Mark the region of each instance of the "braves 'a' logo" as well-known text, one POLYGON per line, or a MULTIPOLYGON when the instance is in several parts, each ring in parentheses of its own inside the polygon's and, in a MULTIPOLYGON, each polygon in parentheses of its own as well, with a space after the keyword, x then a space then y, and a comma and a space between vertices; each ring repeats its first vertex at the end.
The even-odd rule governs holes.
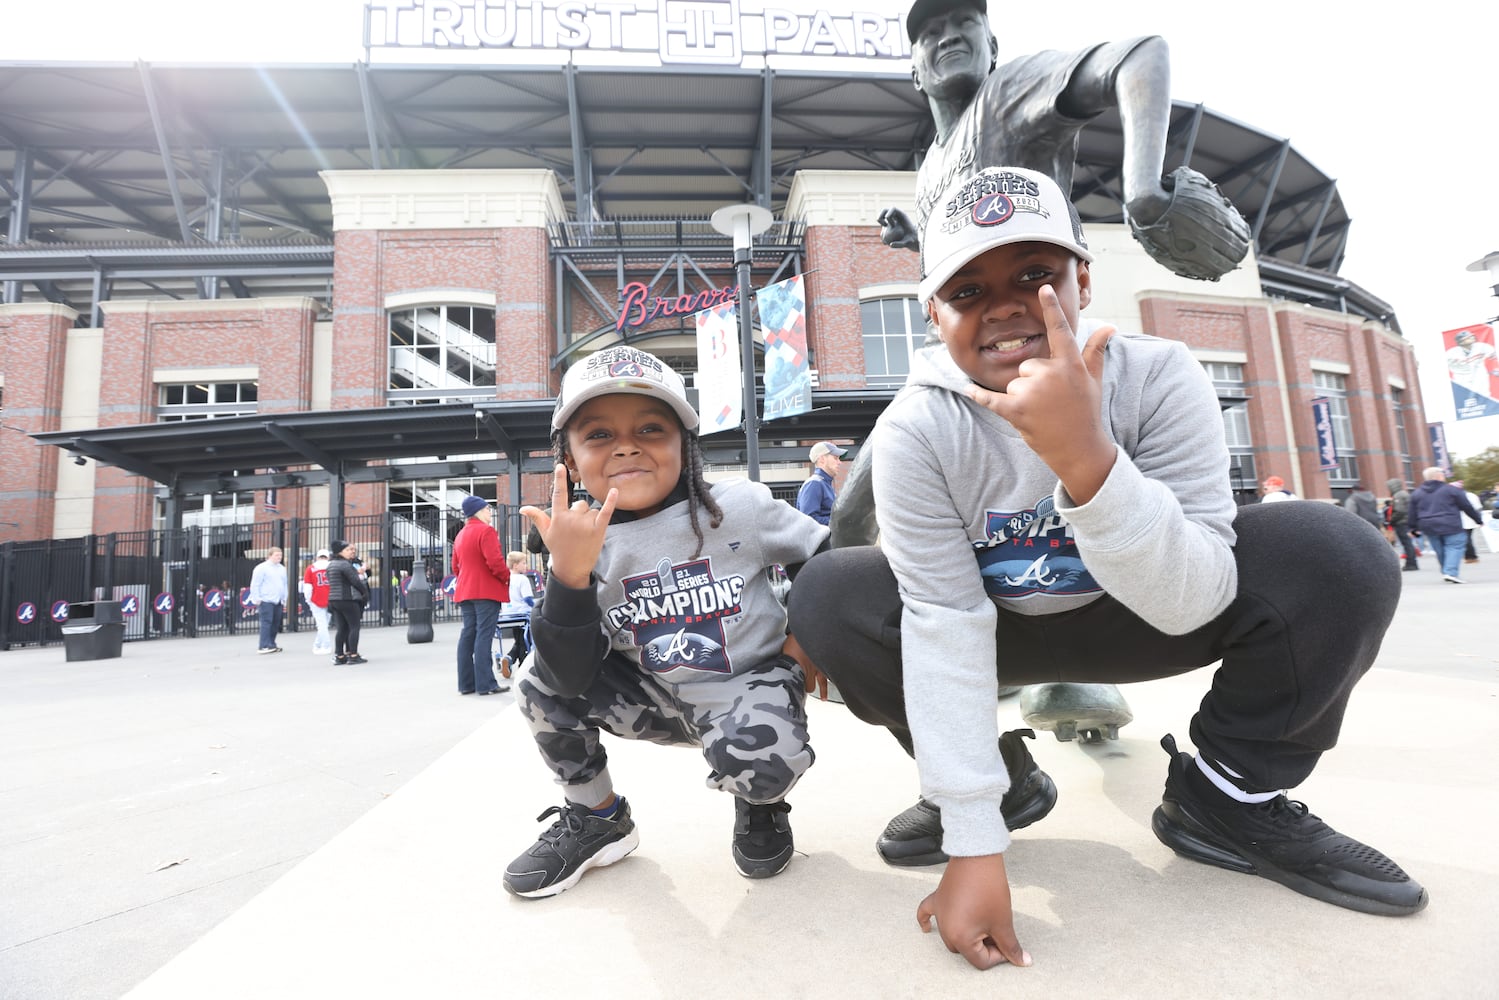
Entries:
POLYGON ((1056 510, 1053 498, 1048 494, 1038 500, 1032 508, 1018 511, 987 510, 985 520, 985 536, 972 542, 987 592, 992 596, 1013 600, 1026 599, 1042 594, 1073 595, 1096 593, 1102 589, 1088 571, 1079 554, 1069 525, 1056 510))
POLYGON ((609 366, 608 373, 610 377, 631 378, 642 378, 646 376, 644 369, 633 359, 615 361, 609 366))
POLYGON ((1002 224, 1014 214, 1014 202, 1003 192, 995 192, 980 199, 972 206, 972 219, 976 225, 988 227, 1002 224))

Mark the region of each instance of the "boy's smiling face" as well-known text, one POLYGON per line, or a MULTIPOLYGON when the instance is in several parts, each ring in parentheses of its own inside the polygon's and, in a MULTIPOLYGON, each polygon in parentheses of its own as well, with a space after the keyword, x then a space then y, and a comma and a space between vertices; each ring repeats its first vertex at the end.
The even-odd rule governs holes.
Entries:
POLYGON ((960 267, 937 291, 928 304, 928 313, 956 365, 981 387, 1003 392, 1017 375, 1020 364, 1030 358, 1050 357, 1046 325, 1038 297, 1041 286, 1051 284, 1069 324, 1076 331, 1081 310, 1091 301, 1091 279, 1088 264, 1064 247, 1038 242, 1019 242, 990 249, 960 267))
POLYGON ((652 397, 634 393, 615 393, 594 398, 579 408, 566 425, 566 460, 570 474, 597 500, 603 501, 611 488, 618 489, 617 509, 633 512, 642 517, 656 513, 682 477, 684 433, 679 419, 668 405, 652 397))

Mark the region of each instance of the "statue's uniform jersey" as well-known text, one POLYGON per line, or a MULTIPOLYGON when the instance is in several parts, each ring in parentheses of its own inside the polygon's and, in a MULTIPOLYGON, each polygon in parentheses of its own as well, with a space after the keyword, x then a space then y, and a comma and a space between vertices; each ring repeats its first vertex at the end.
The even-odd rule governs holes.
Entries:
POLYGON ((1147 38, 1138 38, 1073 52, 1045 51, 1020 57, 992 70, 945 140, 931 144, 918 175, 915 205, 918 231, 923 231, 932 207, 950 184, 989 166, 1017 166, 1041 171, 1056 180, 1064 192, 1070 192, 1080 132, 1096 115, 1075 118, 1060 111, 1059 102, 1069 87, 1080 105, 1102 110, 1117 103, 1113 97, 1114 79, 1120 63, 1147 38), (1101 72, 1084 79, 1075 72, 1088 57, 1101 72))

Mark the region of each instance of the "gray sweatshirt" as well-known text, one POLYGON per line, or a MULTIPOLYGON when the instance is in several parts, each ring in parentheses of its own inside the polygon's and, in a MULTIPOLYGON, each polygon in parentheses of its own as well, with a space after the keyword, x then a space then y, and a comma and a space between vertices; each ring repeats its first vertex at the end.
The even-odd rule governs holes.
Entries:
POLYGON ((711 681, 778 656, 786 636, 786 612, 773 591, 766 570, 773 565, 797 565, 806 561, 826 541, 829 529, 772 496, 765 485, 735 478, 712 485, 712 494, 724 512, 720 528, 712 529, 705 509, 698 514, 706 538, 700 555, 692 556, 698 542, 691 528, 686 501, 678 502, 646 518, 611 522, 589 587, 572 589, 553 581, 532 620, 539 668, 548 684, 564 695, 579 695, 593 683, 603 659, 612 651, 621 652, 669 684, 711 681))
MULTIPOLYGON (((1005 667, 995 642, 996 601, 1021 614, 1051 614, 1085 605, 1107 592, 1161 632, 1180 635, 1203 625, 1227 607, 1237 590, 1229 464, 1218 400, 1206 373, 1180 342, 1116 332, 1107 349, 1101 400, 1106 428, 1118 447, 1116 463, 1095 498, 1076 506, 1053 474, 1007 421, 961 395, 970 382, 939 343, 917 352, 908 383, 877 422, 873 480, 882 547, 895 573, 904 607, 901 627, 906 708, 924 797, 942 809, 946 853, 963 857, 1001 852, 1010 842, 999 808, 1009 781, 997 747, 996 666, 1005 667)), ((1077 336, 1080 346, 1100 324, 1083 322, 1077 336)))

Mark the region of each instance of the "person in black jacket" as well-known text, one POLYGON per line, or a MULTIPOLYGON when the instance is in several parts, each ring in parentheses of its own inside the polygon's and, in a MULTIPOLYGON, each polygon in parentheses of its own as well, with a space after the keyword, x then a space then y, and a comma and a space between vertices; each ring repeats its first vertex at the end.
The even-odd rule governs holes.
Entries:
POLYGON ((333 662, 338 665, 367 663, 358 651, 363 608, 369 597, 368 585, 349 560, 356 554, 355 546, 346 540, 335 540, 330 547, 333 553, 327 571, 329 586, 329 610, 335 624, 334 656, 333 662))

